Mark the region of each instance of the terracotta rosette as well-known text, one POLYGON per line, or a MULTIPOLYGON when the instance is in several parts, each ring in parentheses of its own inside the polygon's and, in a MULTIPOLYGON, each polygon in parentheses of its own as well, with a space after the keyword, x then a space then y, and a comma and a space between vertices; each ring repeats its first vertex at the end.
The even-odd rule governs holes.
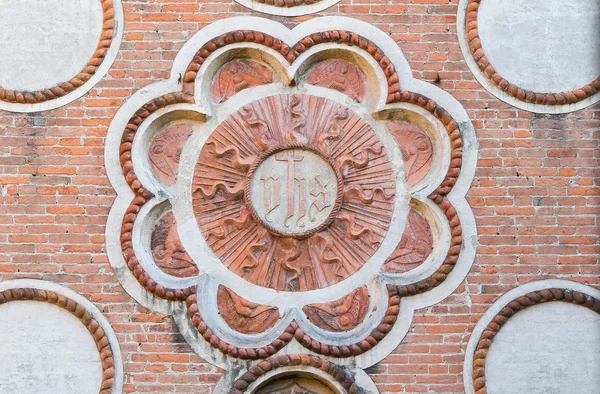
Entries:
POLYGON ((107 170, 118 195, 110 214, 107 239, 110 262, 128 293, 154 311, 173 314, 183 335, 197 353, 234 374, 233 366, 274 357, 284 348, 286 353, 317 354, 334 363, 366 368, 386 357, 407 333, 414 310, 437 303, 457 288, 473 262, 475 227, 471 210, 464 198, 474 174, 476 143, 471 122, 458 102, 438 88, 415 79, 397 45, 386 34, 361 21, 337 17, 305 22, 291 30, 273 21, 244 17, 215 22, 192 37, 175 59, 171 79, 153 84, 133 96, 116 115, 107 138, 107 170), (171 141, 164 130, 182 130, 184 122, 193 130, 173 161, 162 160, 151 150, 154 140, 171 141), (184 265, 186 255, 199 269, 178 277, 165 271, 184 265), (175 173, 172 182, 157 173, 155 162, 175 173), (158 248, 160 258, 170 257, 178 261, 159 264, 147 250, 158 248), (176 233, 162 229, 152 238, 152 228, 175 222, 176 233), (172 240, 161 247, 159 240, 172 240), (242 30, 229 31, 233 24, 242 30))

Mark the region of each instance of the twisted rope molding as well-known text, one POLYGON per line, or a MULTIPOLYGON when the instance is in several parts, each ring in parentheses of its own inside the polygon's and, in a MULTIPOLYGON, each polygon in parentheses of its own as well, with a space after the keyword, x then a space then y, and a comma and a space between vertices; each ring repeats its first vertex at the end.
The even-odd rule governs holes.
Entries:
POLYGON ((122 222, 120 239, 122 252, 128 268, 145 289, 158 297, 170 300, 185 301, 188 296, 194 293, 195 289, 191 287, 184 289, 172 289, 166 288, 154 281, 138 261, 133 248, 132 235, 135 220, 142 206, 153 197, 152 193, 143 187, 136 174, 133 166, 131 149, 136 134, 139 127, 146 118, 161 108, 178 103, 193 103, 193 97, 180 93, 170 93, 151 100, 138 109, 128 122, 121 139, 119 158, 125 180, 136 195, 127 209, 122 222))
POLYGON ((100 0, 103 12, 103 22, 101 35, 95 51, 91 58, 81 72, 69 80, 47 89, 32 92, 11 90, 0 87, 0 100, 12 103, 27 104, 33 104, 40 103, 58 98, 64 96, 78 88, 87 82, 96 72, 99 67, 102 63, 112 43, 114 31, 114 13, 113 0, 100 0))
POLYGON ((496 87, 517 99, 531 104, 550 105, 558 105, 573 104, 592 96, 600 90, 600 75, 593 81, 575 90, 557 93, 539 93, 524 89, 510 82, 500 75, 486 57, 482 47, 481 39, 478 30, 478 13, 480 5, 483 0, 469 0, 467 5, 466 24, 466 36, 469 49, 475 61, 482 72, 496 87))
POLYGON ((342 30, 334 30, 311 34, 303 38, 291 47, 282 41, 267 34, 250 30, 240 30, 226 33, 212 39, 202 46, 196 53, 186 70, 183 80, 183 92, 190 95, 194 96, 194 81, 200 68, 209 55, 218 49, 231 44, 244 42, 264 45, 280 53, 291 64, 301 54, 313 46, 323 43, 339 43, 358 47, 366 51, 376 60, 383 71, 388 82, 388 90, 387 103, 398 100, 400 96, 399 78, 391 61, 378 46, 369 40, 353 32, 342 30))
POLYGON ((350 394, 360 394, 364 392, 356 383, 352 377, 348 374, 344 368, 328 361, 315 356, 304 354, 299 355, 284 355, 268 359, 253 366, 236 381, 228 394, 241 394, 246 393, 250 385, 263 375, 280 368, 291 366, 303 366, 316 368, 326 373, 334 378, 350 394))
POLYGON ((84 307, 75 301, 53 291, 30 288, 14 288, 0 292, 0 305, 13 301, 35 301, 46 302, 57 306, 67 311, 79 319, 87 329, 92 336, 98 349, 102 366, 102 380, 99 394, 111 394, 114 385, 115 369, 113 354, 107 337, 100 325, 84 307))
POLYGON ((275 354, 284 347, 294 338, 304 347, 314 352, 322 355, 343 358, 360 355, 373 347, 390 332, 397 319, 399 311, 400 298, 395 287, 388 285, 388 306, 384 317, 379 325, 364 339, 353 344, 345 345, 329 345, 318 341, 303 332, 294 320, 279 337, 268 345, 258 348, 245 348, 237 347, 221 339, 207 326, 199 312, 196 294, 191 295, 186 302, 189 317, 200 335, 214 348, 231 357, 254 360, 267 358, 275 354))
POLYGON ((600 300, 583 293, 566 289, 553 288, 536 291, 531 292, 517 298, 507 304, 492 320, 483 332, 477 344, 473 360, 473 372, 472 377, 475 394, 487 394, 485 374, 485 365, 487 355, 495 337, 508 320, 511 317, 518 312, 535 305, 547 302, 556 301, 568 302, 586 307, 595 312, 600 314, 600 300))

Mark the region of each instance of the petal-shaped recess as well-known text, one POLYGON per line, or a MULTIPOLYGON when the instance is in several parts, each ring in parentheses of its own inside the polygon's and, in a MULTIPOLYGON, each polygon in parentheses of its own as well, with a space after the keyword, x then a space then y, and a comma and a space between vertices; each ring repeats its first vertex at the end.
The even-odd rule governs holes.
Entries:
POLYGON ((365 286, 355 290, 348 295, 340 299, 327 303, 306 305, 303 309, 309 320, 316 326, 328 331, 339 332, 351 330, 359 325, 365 317, 368 311, 370 299, 367 287, 365 286))
POLYGON ((198 275, 199 271, 198 268, 186 251, 181 243, 176 224, 175 217, 171 211, 161 217, 152 233, 151 240, 151 244, 152 256, 155 263, 162 271, 170 275, 178 277, 189 277, 198 275))
POLYGON ((211 95, 213 100, 218 103, 224 102, 232 96, 244 89, 255 86, 267 84, 273 82, 273 73, 268 67, 254 60, 241 59, 237 59, 228 62, 223 65, 215 75, 211 88, 211 95))
POLYGON ((238 295, 230 289, 221 285, 218 290, 217 295, 217 302, 219 313, 228 326, 237 331, 246 334, 255 334, 263 332, 273 327, 280 317, 279 309, 272 306, 258 305, 260 304, 250 302, 238 295))
POLYGON ((409 212, 406 227, 400 242, 392 254, 386 261, 382 270, 393 273, 402 273, 413 269, 423 264, 433 249, 433 238, 430 226, 427 220, 413 208, 409 212))
POLYGON ((388 126, 389 131, 394 137, 400 148, 405 164, 405 171, 408 185, 412 186, 419 182, 428 172, 431 166, 434 150, 431 140, 428 135, 417 126, 409 122, 392 122, 388 126))
POLYGON ((153 174, 162 182, 167 185, 173 185, 175 182, 182 149, 186 141, 193 132, 193 128, 191 124, 185 123, 171 124, 158 132, 152 141, 149 149, 148 156, 153 174))
POLYGON ((305 81, 311 84, 336 90, 350 97, 357 102, 363 102, 366 94, 365 77, 358 67, 350 62, 339 59, 329 59, 316 63, 306 74, 305 81))

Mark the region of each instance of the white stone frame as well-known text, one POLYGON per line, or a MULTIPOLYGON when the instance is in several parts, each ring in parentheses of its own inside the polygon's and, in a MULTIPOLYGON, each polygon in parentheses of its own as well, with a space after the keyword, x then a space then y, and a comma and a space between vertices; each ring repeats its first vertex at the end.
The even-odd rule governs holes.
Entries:
POLYGON ((480 319, 477 323, 471 335, 467 346, 464 363, 463 381, 466 394, 475 394, 473 383, 473 364, 474 354, 481 336, 488 325, 501 310, 508 304, 515 299, 531 292, 554 288, 562 289, 580 292, 591 296, 600 300, 600 290, 573 281, 554 279, 549 279, 530 282, 512 289, 500 297, 497 301, 493 303, 480 319))
POLYGON ((290 7, 282 7, 261 3, 254 0, 234 0, 238 3, 253 10, 267 14, 292 17, 295 16, 300 16, 315 13, 322 11, 338 3, 341 0, 322 0, 317 3, 309 5, 304 4, 290 7))
MULTIPOLYGON (((78 293, 68 288, 48 281, 33 279, 14 279, 0 282, 0 292, 12 289, 27 288, 51 291, 64 296, 74 301, 86 309, 99 324, 108 340, 114 362, 114 381, 112 390, 112 394, 121 394, 124 378, 123 363, 119 343, 113 328, 103 314, 94 304, 78 293)), ((33 321, 32 324, 37 324, 33 321)))
MULTIPOLYGON (((410 328, 414 311, 438 303, 452 293, 466 277, 473 263, 477 238, 474 216, 465 198, 475 172, 477 157, 477 146, 475 131, 465 110, 451 95, 435 86, 413 78, 411 69, 397 44, 384 32, 363 21, 342 17, 323 17, 304 22, 290 30, 277 22, 257 17, 236 17, 217 21, 200 30, 183 47, 175 58, 169 79, 150 84, 136 93, 118 110, 110 127, 106 140, 105 157, 108 176, 118 195, 109 215, 106 232, 107 251, 110 263, 122 285, 131 296, 143 305, 157 312, 173 315, 180 330, 195 352, 214 364, 227 370, 239 370, 240 366, 249 367, 253 363, 225 356, 201 338, 189 319, 184 302, 172 302, 156 297, 145 290, 129 270, 122 255, 119 239, 123 215, 134 195, 124 178, 119 160, 120 139, 128 121, 135 111, 147 102, 168 93, 182 91, 178 82, 198 49, 211 39, 232 30, 258 30, 291 45, 307 35, 328 30, 346 30, 354 32, 372 41, 387 55, 395 67, 403 90, 417 92, 433 100, 450 114, 458 124, 462 138, 463 150, 461 174, 447 198, 456 210, 461 222, 463 243, 456 265, 445 281, 431 291, 402 299, 398 319, 391 332, 372 349, 356 357, 340 358, 321 356, 337 364, 366 368, 384 359, 396 348, 410 328)), ((283 73, 282 81, 292 80, 304 61, 320 51, 343 50, 361 57, 371 70, 362 68, 371 77, 367 83, 372 89, 374 83, 380 96, 367 107, 375 118, 409 107, 411 111, 418 112, 417 106, 401 103, 386 104, 387 80, 370 56, 358 48, 335 44, 321 44, 306 51, 290 65, 278 53, 258 45, 239 43, 215 51, 203 64, 196 79, 196 104, 176 104, 181 109, 192 109, 207 116, 208 123, 213 115, 219 121, 223 120, 213 109, 209 101, 200 99, 207 70, 215 70, 222 53, 238 47, 246 47, 262 51, 269 62, 278 63, 273 68, 283 73)), ((438 208, 426 198, 438 186, 416 184, 408 193, 425 205, 446 224, 446 219, 438 208)), ((266 85, 244 90, 229 99, 229 105, 236 106, 257 94, 268 94, 272 86, 266 85)), ((310 352, 294 340, 277 354, 296 354, 310 352)), ((337 101, 344 100, 327 89, 311 86, 310 91, 319 95, 335 97, 337 101)), ((243 343, 243 336, 232 334, 222 327, 218 333, 230 340, 230 335, 243 343)), ((403 284, 408 279, 401 277, 385 279, 397 284, 403 284)), ((449 162, 449 149, 442 149, 443 161, 449 162)), ((283 314, 281 321, 290 321, 293 316, 283 314)), ((440 231, 447 241, 449 237, 447 228, 440 231)), ((430 117, 433 125, 441 125, 437 119, 430 117)), ((186 219, 185 214, 175 212, 176 217, 186 219)), ((146 120, 140 127, 140 131, 150 122, 146 120)), ((442 141, 448 138, 445 131, 441 135, 442 141)), ((145 186, 155 193, 150 182, 145 186)), ((268 342, 269 332, 261 342, 268 342)), ((164 193, 158 197, 160 202, 164 200, 164 193)), ((328 340, 335 341, 328 333, 328 340)), ((186 164, 194 167, 196 162, 186 164)), ((316 336, 319 332, 310 333, 316 336)))
POLYGON ((51 100, 44 101, 39 103, 27 104, 16 103, 0 100, 0 110, 19 113, 27 113, 45 111, 57 108, 68 104, 81 97, 92 89, 108 72, 117 56, 122 40, 124 25, 124 20, 123 9, 121 0, 112 0, 114 11, 114 24, 113 35, 111 43, 102 62, 98 67, 96 71, 87 82, 65 95, 51 100))
POLYGON ((600 92, 597 93, 573 104, 557 105, 545 105, 529 103, 518 99, 501 90, 488 79, 479 68, 469 48, 466 35, 466 20, 467 8, 469 0, 459 0, 457 15, 457 31, 459 44, 465 61, 478 82, 490 93, 500 100, 517 108, 536 113, 543 113, 554 114, 574 112, 592 105, 600 101, 600 92))

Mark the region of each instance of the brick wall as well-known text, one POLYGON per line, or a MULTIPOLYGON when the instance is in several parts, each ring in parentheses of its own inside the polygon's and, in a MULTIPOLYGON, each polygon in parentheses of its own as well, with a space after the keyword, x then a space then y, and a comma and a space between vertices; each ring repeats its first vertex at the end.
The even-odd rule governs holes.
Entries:
MULTIPOLYGON (((478 169, 468 198, 477 219, 479 238, 478 254, 467 281, 447 300, 416 313, 410 333, 391 356, 368 370, 382 392, 410 392, 463 393, 462 372, 465 348, 473 326, 493 301, 515 286, 537 279, 564 278, 600 287, 599 239, 600 189, 600 104, 568 115, 537 115, 511 107, 492 96, 478 84, 463 60, 456 34, 457 0, 343 0, 324 14, 351 16, 372 23, 395 38, 417 77, 433 83, 451 93, 467 110, 475 126, 480 147, 478 169)), ((172 59, 187 39, 211 21, 234 15, 260 15, 230 1, 174 0, 125 1, 125 32, 121 50, 108 75, 85 96, 64 107, 42 113, 16 114, 0 111, 0 184, 2 192, 0 211, 0 280, 19 278, 38 278, 66 285, 94 302, 108 317, 121 343, 126 378, 124 392, 193 393, 210 392, 222 372, 193 353, 170 318, 148 312, 125 293, 113 274, 106 258, 104 240, 105 224, 114 193, 104 170, 104 138, 114 113, 131 94, 151 82, 168 77, 172 59)), ((291 27, 308 17, 284 19, 270 17, 291 27)))

